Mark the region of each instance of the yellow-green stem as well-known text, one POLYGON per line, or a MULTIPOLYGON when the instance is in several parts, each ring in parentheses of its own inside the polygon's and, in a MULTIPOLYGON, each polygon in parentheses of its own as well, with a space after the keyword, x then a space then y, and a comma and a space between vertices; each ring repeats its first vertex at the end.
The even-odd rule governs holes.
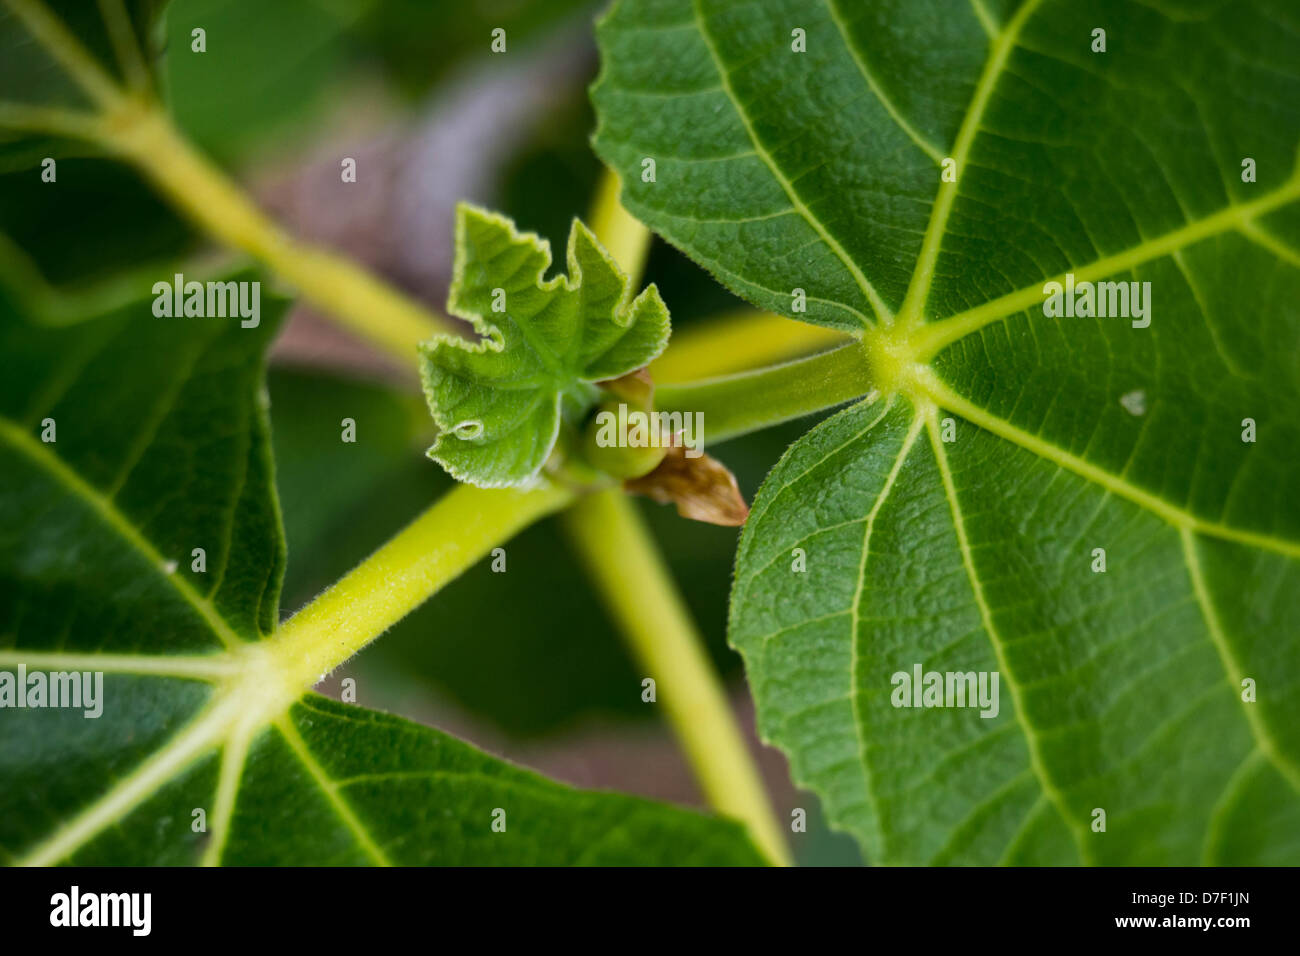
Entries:
MULTIPOLYGON (((760 777, 713 668, 702 649, 702 641, 653 540, 620 490, 610 489, 588 495, 562 516, 571 540, 636 655, 656 678, 673 688, 665 703, 669 723, 689 760, 707 799, 714 808, 745 823, 757 845, 774 864, 787 865, 790 861, 780 828, 775 820, 760 777)), ((606 168, 589 217, 594 232, 636 286, 641 282, 651 237, 649 231, 621 205, 618 175, 606 168)))
POLYGON ((690 381, 735 373, 793 359, 848 342, 851 338, 846 333, 751 309, 744 309, 696 323, 674 333, 668 349, 649 367, 657 383, 690 381))
POLYGON ((403 364, 414 363, 417 344, 446 329, 445 320, 344 257, 293 239, 263 213, 223 172, 193 148, 174 128, 168 118, 151 104, 125 109, 107 123, 106 143, 142 170, 175 206, 220 241, 253 255, 293 286, 304 300, 313 304, 350 331, 384 350, 403 364))
POLYGON ((640 286, 651 239, 650 231, 624 208, 620 201, 621 185, 618 174, 606 167, 599 184, 589 217, 589 227, 628 276, 633 287, 640 286))
POLYGON ((532 490, 484 489, 462 484, 452 490, 359 565, 284 624, 270 644, 276 672, 292 691, 312 684, 361 649, 477 561, 532 522, 565 506, 573 499, 572 491, 549 483, 532 490))
POLYGON ((702 381, 661 386, 656 391, 656 407, 662 411, 702 414, 705 441, 715 443, 829 408, 869 393, 876 386, 867 354, 860 342, 854 341, 824 353, 767 368, 702 381))
POLYGON ((624 632, 647 675, 656 681, 657 704, 662 705, 708 801, 719 811, 746 824, 756 845, 774 864, 789 865, 789 853, 761 779, 723 689, 702 648, 702 641, 642 519, 620 490, 609 490, 584 496, 562 518, 589 573, 624 632))

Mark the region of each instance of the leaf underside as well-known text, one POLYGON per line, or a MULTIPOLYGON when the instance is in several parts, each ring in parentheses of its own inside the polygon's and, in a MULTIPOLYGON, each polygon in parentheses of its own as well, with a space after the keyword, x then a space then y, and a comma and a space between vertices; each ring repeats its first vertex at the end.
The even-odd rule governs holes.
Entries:
POLYGON ((876 863, 1300 863, 1300 338, 1300 18, 1289 2, 849 2, 845 0, 620 0, 600 26, 597 151, 624 176, 624 201, 635 214, 756 305, 791 315, 791 289, 806 290, 805 320, 859 334, 880 377, 880 391, 821 424, 792 446, 760 491, 739 548, 730 626, 757 700, 760 729, 876 863), (1044 283, 1075 280, 1151 283, 1149 327, 1118 317, 1047 317, 1044 283), (999 672, 1001 711, 893 706, 894 673, 999 672), (656 158, 656 181, 641 180, 642 158, 656 158), (1107 52, 1091 52, 1096 27, 1106 29, 1107 52), (1242 182, 1243 158, 1254 159, 1258 181, 1242 182), (805 30, 807 53, 792 52, 793 29, 805 30), (956 182, 941 180, 944 159, 953 159, 956 182), (1254 681, 1257 699, 1243 700, 1243 679, 1254 681))

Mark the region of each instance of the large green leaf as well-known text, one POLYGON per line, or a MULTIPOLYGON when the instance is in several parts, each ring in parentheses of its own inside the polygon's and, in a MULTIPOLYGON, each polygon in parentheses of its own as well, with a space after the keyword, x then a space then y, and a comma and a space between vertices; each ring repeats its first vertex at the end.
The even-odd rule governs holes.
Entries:
POLYGON ((1300 425, 1300 179, 1295 168, 1300 127, 1300 20, 1288 2, 981 3, 621 0, 600 29, 605 71, 593 94, 601 118, 597 150, 623 174, 628 207, 753 302, 792 315, 791 289, 805 289, 808 320, 859 334, 879 392, 820 425, 792 447, 759 494, 738 554, 730 637, 746 658, 764 735, 789 753, 796 778, 824 796, 829 815, 880 862, 1245 863, 1300 862, 1300 425), (924 672, 999 672, 1001 712, 984 719, 972 708, 894 707, 894 676, 924 672), (1150 319, 1047 316, 1045 283, 1074 279, 1150 282, 1150 319), (641 158, 657 158, 657 182, 641 180, 641 158), (792 52, 794 29, 806 30, 807 53, 792 52), (1106 52, 1092 52, 1094 28, 1106 30, 1106 52), (1257 181, 1242 181, 1244 158, 1257 166, 1257 181))
POLYGON ((19 863, 484 863, 754 863, 760 860, 737 825, 619 795, 577 792, 503 763, 429 728, 281 685, 275 657, 280 582, 285 558, 269 445, 262 355, 285 304, 267 302, 256 329, 227 318, 158 318, 145 298, 111 314, 59 329, 37 327, 7 308, 0 320, 0 671, 103 671, 102 715, 88 719, 81 709, 0 709, 0 858, 19 863), (204 548, 206 567, 195 570, 194 548, 204 548), (505 811, 505 832, 493 829, 497 809, 505 811), (195 810, 204 810, 206 831, 195 831, 195 810))

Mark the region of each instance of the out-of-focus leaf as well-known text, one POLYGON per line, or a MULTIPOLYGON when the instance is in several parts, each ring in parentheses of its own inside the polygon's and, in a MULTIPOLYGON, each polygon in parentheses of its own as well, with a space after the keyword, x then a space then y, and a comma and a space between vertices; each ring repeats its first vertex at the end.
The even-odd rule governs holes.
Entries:
POLYGON ((533 41, 566 22, 577 24, 589 23, 600 7, 598 0, 481 0, 471 3, 430 2, 426 0, 384 0, 373 5, 357 27, 368 49, 398 86, 412 95, 420 94, 467 59, 486 55, 504 57, 524 52, 533 41), (505 30, 506 52, 492 54, 493 30, 505 30))
POLYGON ((286 303, 266 299, 256 327, 243 328, 238 318, 155 316, 149 294, 117 311, 57 330, 35 325, 13 308, 0 312, 0 665, 12 696, 15 677, 51 672, 101 674, 94 702, 78 697, 78 707, 5 706, 0 744, 0 859, 17 863, 140 864, 219 862, 232 864, 497 863, 761 863, 739 825, 627 797, 574 791, 511 766, 431 729, 380 713, 326 701, 292 683, 276 633, 285 554, 270 449, 261 362, 286 303))
POLYGON ((122 62, 128 58, 148 69, 157 54, 156 24, 168 0, 128 0, 104 4, 82 0, 7 0, 0 4, 0 100, 43 106, 89 108, 93 103, 46 43, 34 40, 29 18, 48 34, 51 22, 55 32, 65 32, 114 79, 123 83, 131 74, 122 62), (116 33, 120 46, 112 38, 116 33))
POLYGON ((171 5, 166 18, 167 53, 162 70, 168 97, 178 127, 201 147, 220 158, 237 157, 268 136, 292 128, 302 129, 316 116, 330 91, 338 92, 358 79, 349 68, 357 64, 356 40, 351 29, 373 4, 372 0, 288 0, 251 4, 243 0, 187 0, 171 5), (192 30, 203 29, 205 52, 192 50, 192 30))
POLYGON ((195 240, 189 226, 181 221, 130 168, 108 160, 90 157, 58 158, 56 183, 42 183, 38 167, 0 174, 0 230, 8 240, 0 244, 0 284, 26 293, 43 279, 56 288, 76 289, 103 282, 145 261, 171 262, 193 248, 195 240), (68 241, 75 232, 76 242, 68 241))
MULTIPOLYGON (((44 285, 82 291, 144 261, 174 261, 194 248, 193 230, 162 202, 134 171, 103 155, 99 147, 80 140, 5 125, 4 104, 90 111, 94 106, 44 44, 36 41, 26 20, 9 3, 0 3, 0 289, 40 309, 44 285), (45 159, 54 159, 53 182, 43 178, 45 159)), ((128 80, 98 4, 81 0, 24 0, 18 6, 65 29, 117 84, 128 80)), ((131 0, 121 5, 131 22, 121 37, 138 67, 151 72, 157 60, 158 18, 165 0, 131 0)))

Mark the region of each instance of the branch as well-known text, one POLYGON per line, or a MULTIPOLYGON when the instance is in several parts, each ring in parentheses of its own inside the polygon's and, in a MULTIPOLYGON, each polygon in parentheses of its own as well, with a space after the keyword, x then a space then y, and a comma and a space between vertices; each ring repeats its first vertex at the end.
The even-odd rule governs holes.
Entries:
MULTIPOLYGON (((404 366, 415 361, 417 344, 448 328, 447 321, 346 258, 292 239, 261 211, 219 168, 199 153, 176 129, 152 97, 128 95, 41 0, 3 0, 34 38, 54 58, 98 108, 98 113, 81 112, 13 103, 0 103, 0 127, 38 131, 96 142, 138 167, 176 207, 218 240, 253 255, 295 287, 301 297, 351 331, 391 355, 404 366)), ((100 11, 125 71, 138 85, 143 62, 129 18, 120 0, 101 0, 100 11)))
POLYGON ((387 352, 404 365, 415 362, 417 344, 447 329, 446 321, 346 258, 292 239, 256 207, 225 174, 190 146, 159 111, 147 108, 130 122, 118 124, 110 135, 109 143, 144 172, 173 204, 216 238, 259 259, 295 287, 302 299, 312 303, 342 326, 387 352))
POLYGON ((364 647, 496 547, 533 522, 566 506, 574 496, 570 490, 549 483, 528 491, 512 489, 486 490, 463 484, 457 486, 354 569, 287 621, 268 645, 278 676, 293 688, 309 687, 364 647))
POLYGON ((591 211, 589 226, 613 258, 629 277, 631 286, 636 289, 641 282, 652 236, 648 229, 625 209, 620 201, 621 185, 617 173, 607 168, 602 175, 591 211))
POLYGON ((793 359, 849 342, 850 336, 843 332, 752 309, 742 309, 694 323, 675 333, 666 352, 650 366, 655 382, 681 382, 721 376, 793 359))
POLYGON ((585 496, 561 518, 575 548, 648 675, 653 678, 670 722, 707 799, 717 810, 746 824, 757 847, 776 865, 789 865, 789 853, 758 772, 719 681, 702 648, 701 638, 654 543, 633 505, 616 489, 585 496))
POLYGON ((0 128, 43 133, 92 141, 100 141, 106 131, 99 116, 88 112, 5 101, 0 101, 0 128))
POLYGON ((659 411, 689 413, 702 412, 705 440, 716 443, 826 409, 865 395, 873 389, 872 376, 866 353, 860 343, 853 341, 836 349, 807 358, 763 369, 689 383, 664 385, 655 389, 655 405, 659 411))

